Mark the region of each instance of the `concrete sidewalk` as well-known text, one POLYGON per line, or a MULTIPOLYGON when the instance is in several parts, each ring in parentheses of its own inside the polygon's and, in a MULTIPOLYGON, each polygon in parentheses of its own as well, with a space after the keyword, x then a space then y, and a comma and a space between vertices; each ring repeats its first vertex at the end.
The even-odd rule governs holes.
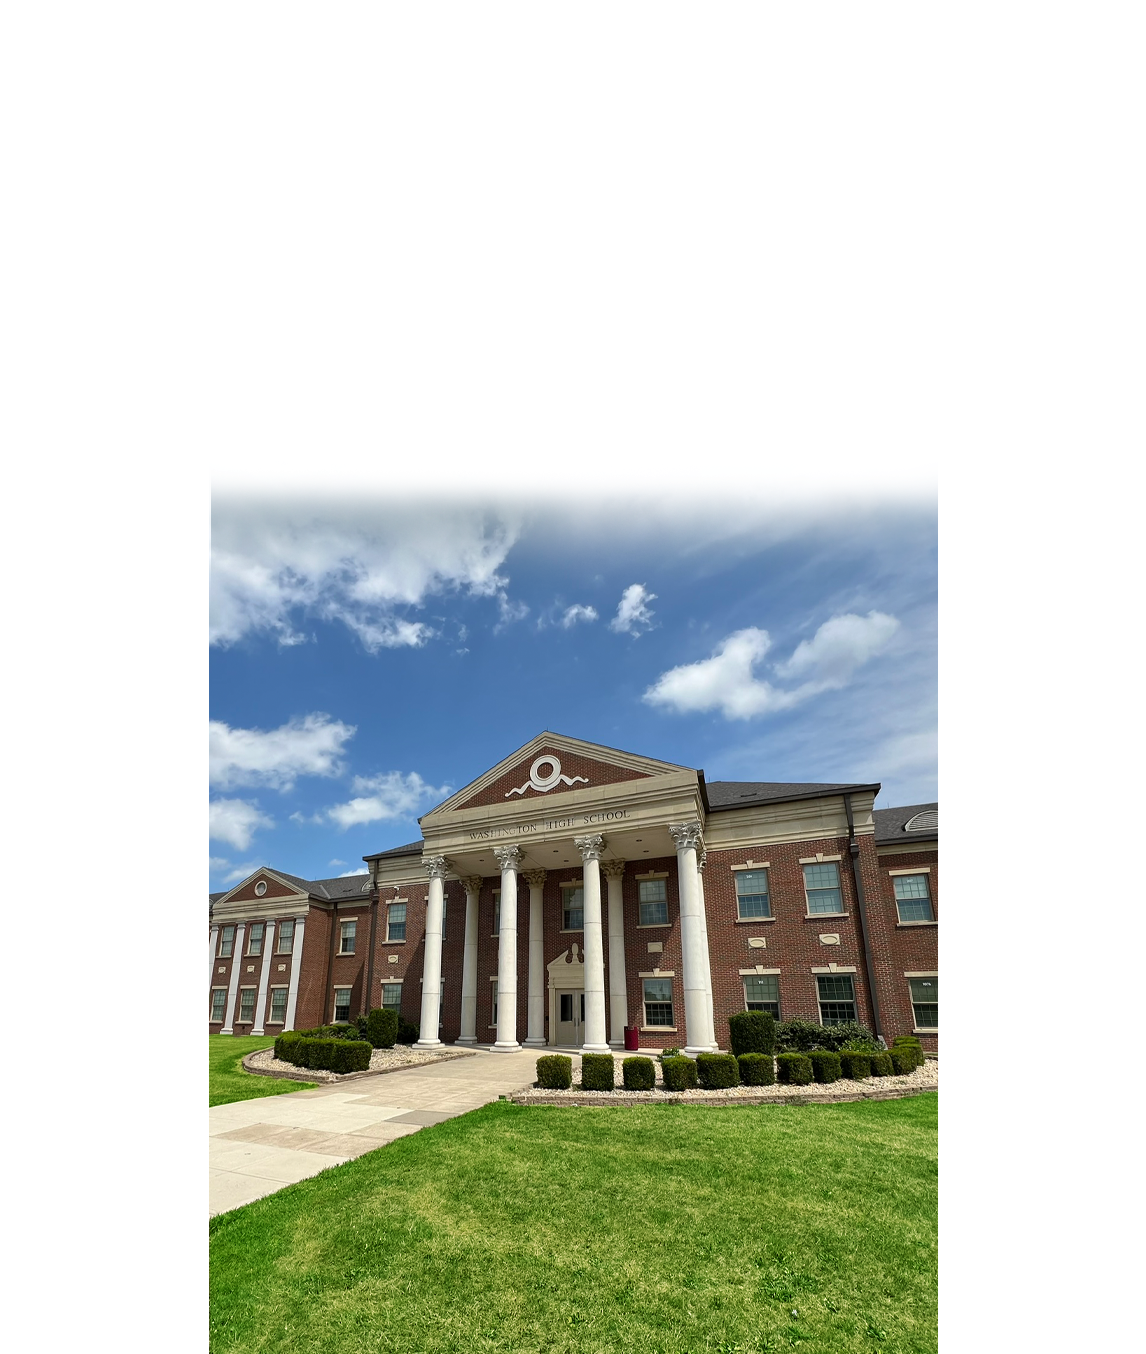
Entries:
POLYGON ((498 1055, 479 1048, 474 1056, 418 1067, 313 1090, 232 1103, 210 1109, 210 1215, 214 1215, 242 1205, 427 1126, 449 1119, 534 1083, 538 1050, 498 1055))

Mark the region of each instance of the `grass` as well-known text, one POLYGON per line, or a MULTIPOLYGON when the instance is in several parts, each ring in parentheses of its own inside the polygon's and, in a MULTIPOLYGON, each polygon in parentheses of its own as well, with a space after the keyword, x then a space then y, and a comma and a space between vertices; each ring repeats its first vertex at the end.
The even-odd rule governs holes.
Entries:
POLYGON ((562 1109, 494 1104, 405 1138, 212 1220, 211 1346, 215 1354, 321 1351, 325 1354, 393 1354, 491 1350, 599 1354, 766 1354, 795 1347, 807 1354, 878 1351, 929 1354, 936 1350, 936 1094, 897 1100, 795 1108, 654 1106, 625 1109, 562 1109))
POLYGON ((274 1036, 241 1036, 209 1035, 209 1107, 270 1095, 275 1095, 313 1088, 315 1084, 256 1076, 241 1069, 241 1059, 252 1051, 273 1046, 274 1036))

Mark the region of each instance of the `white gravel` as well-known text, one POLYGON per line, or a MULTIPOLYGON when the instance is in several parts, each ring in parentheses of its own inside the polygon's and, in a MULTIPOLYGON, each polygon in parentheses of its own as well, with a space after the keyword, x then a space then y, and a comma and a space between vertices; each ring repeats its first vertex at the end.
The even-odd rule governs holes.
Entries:
POLYGON ((574 1086, 568 1090, 551 1090, 534 1087, 515 1093, 514 1100, 568 1100, 599 1099, 603 1102, 614 1103, 625 1100, 691 1102, 733 1101, 750 1098, 782 1098, 794 1095, 811 1095, 849 1093, 859 1091, 920 1090, 936 1089, 938 1085, 938 1060, 929 1059, 912 1073, 904 1076, 871 1077, 862 1081, 840 1080, 831 1084, 813 1083, 806 1086, 779 1084, 768 1086, 740 1086, 717 1090, 696 1089, 683 1092, 665 1091, 662 1084, 660 1063, 654 1059, 657 1077, 656 1088, 651 1091, 630 1091, 623 1088, 622 1058, 617 1056, 614 1065, 614 1091, 589 1091, 579 1088, 578 1058, 574 1067, 574 1086))
MULTIPOLYGON (((469 1050, 454 1049, 432 1050, 419 1050, 411 1046, 397 1045, 392 1049, 373 1049, 368 1071, 383 1072, 405 1067, 425 1065, 473 1055, 469 1050)), ((300 1068, 291 1063, 276 1059, 272 1047, 255 1053, 246 1059, 249 1069, 276 1072, 303 1073, 307 1080, 319 1083, 336 1083, 345 1079, 346 1074, 339 1074, 323 1069, 300 1068)))

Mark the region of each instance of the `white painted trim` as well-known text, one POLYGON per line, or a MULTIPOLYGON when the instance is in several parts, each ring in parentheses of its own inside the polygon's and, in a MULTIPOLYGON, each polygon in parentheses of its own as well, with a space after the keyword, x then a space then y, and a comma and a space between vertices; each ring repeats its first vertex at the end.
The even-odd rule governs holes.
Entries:
POLYGON ((236 924, 236 932, 232 949, 232 957, 227 1009, 221 1034, 233 1034, 233 1021, 239 981, 243 946, 246 929, 246 922, 240 922, 236 924))
POLYGON ((905 868, 890 869, 887 872, 889 876, 909 876, 919 874, 928 874, 932 871, 930 866, 921 866, 913 869, 905 868))
POLYGON ((812 967, 811 972, 818 975, 843 974, 853 974, 857 972, 856 966, 852 965, 841 965, 833 963, 826 967, 812 967))
POLYGON ((757 862, 750 859, 744 864, 734 864, 729 866, 730 870, 734 872, 741 871, 750 871, 771 868, 770 862, 757 862))
POLYGON ((817 853, 815 857, 800 858, 798 863, 802 865, 834 862, 838 862, 842 860, 842 854, 831 854, 817 853))
POLYGON ((903 975, 906 978, 937 978, 939 975, 937 970, 933 971, 905 971, 903 975))
POLYGON ((671 978, 675 978, 677 972, 673 971, 654 969, 653 971, 647 972, 639 972, 638 977, 642 979, 671 978))
POLYGON ((739 969, 739 975, 743 977, 748 976, 781 976, 781 969, 777 968, 766 968, 762 966, 758 966, 754 968, 739 969))
MULTIPOLYGON (((766 917, 754 917, 746 918, 736 917, 733 924, 743 924, 747 925, 756 923, 761 924, 771 923, 776 920, 775 916, 770 916, 766 917)), ((826 914, 815 914, 818 915, 828 915, 826 914)))

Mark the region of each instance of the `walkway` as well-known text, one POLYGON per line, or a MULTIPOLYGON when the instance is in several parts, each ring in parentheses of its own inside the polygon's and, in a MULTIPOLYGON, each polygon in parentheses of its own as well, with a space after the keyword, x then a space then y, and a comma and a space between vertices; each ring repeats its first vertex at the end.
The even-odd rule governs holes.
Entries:
POLYGON ((227 1104, 210 1109, 210 1214, 231 1210, 401 1137, 471 1110, 534 1083, 538 1050, 498 1055, 479 1048, 472 1056, 317 1089, 227 1104))

